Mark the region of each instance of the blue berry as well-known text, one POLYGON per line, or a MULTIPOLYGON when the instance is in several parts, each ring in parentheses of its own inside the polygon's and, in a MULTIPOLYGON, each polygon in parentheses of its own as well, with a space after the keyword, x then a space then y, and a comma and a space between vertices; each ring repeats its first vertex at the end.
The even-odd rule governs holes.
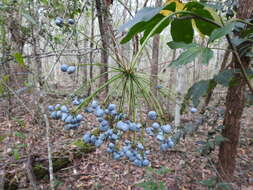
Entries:
POLYGON ((65 120, 66 123, 71 123, 73 119, 73 116, 72 115, 68 115, 68 116, 65 120))
POLYGON ((110 148, 114 148, 115 146, 115 144, 111 143, 109 143, 108 146, 110 148))
POLYGON ((62 106, 61 106, 60 110, 63 112, 68 113, 69 112, 68 108, 64 105, 62 106))
POLYGON ((98 107, 98 102, 94 100, 93 100, 91 104, 91 106, 94 110, 95 109, 98 107))
POLYGON ((74 19, 69 18, 68 20, 68 24, 73 25, 75 23, 74 19))
POLYGON ((155 129, 159 129, 160 128, 160 124, 156 122, 155 121, 152 125, 153 128, 155 129))
POLYGON ((196 113, 198 110, 195 108, 193 106, 190 110, 191 113, 196 113))
POLYGON ((144 150, 144 146, 140 143, 138 143, 137 146, 138 149, 143 150, 144 150))
POLYGON ((66 121, 65 120, 69 115, 68 114, 63 112, 61 118, 62 121, 66 121))
POLYGON ((81 125, 78 123, 74 124, 68 124, 64 125, 64 129, 67 130, 76 129, 81 125))
POLYGON ((49 111, 54 111, 55 108, 53 107, 55 106, 49 105, 48 108, 49 111))
POLYGON ((63 72, 67 72, 69 66, 65 64, 62 64, 61 67, 61 71, 63 72))
POLYGON ((87 107, 87 109, 86 107, 84 111, 88 113, 92 113, 94 111, 92 107, 87 107))
POLYGON ((83 120, 83 116, 80 114, 79 113, 76 117, 77 122, 81 122, 83 120))
POLYGON ((57 111, 56 114, 57 119, 60 119, 62 115, 62 112, 61 111, 57 111))
POLYGON ((50 116, 52 119, 57 119, 57 112, 55 111, 51 113, 50 116))
POLYGON ((63 19, 61 17, 57 17, 55 20, 55 24, 58 26, 62 26, 63 22, 63 19))
POLYGON ((55 110, 59 110, 61 106, 61 104, 56 104, 55 106, 55 110))
POLYGON ((110 111, 116 110, 116 105, 114 104, 109 104, 108 108, 106 108, 110 111))
POLYGON ((74 73, 76 71, 76 67, 74 66, 69 66, 67 70, 67 73, 70 74, 74 73))
POLYGON ((170 133, 171 131, 171 126, 169 125, 165 125, 161 126, 162 131, 165 133, 170 133))
POLYGON ((149 119, 152 120, 156 120, 157 118, 157 113, 154 111, 150 111, 148 114, 149 119))
POLYGON ((95 112, 95 115, 98 117, 103 117, 104 115, 104 110, 100 108, 97 108, 95 112))
POLYGON ((98 139, 97 141, 96 139, 95 145, 96 147, 100 147, 103 143, 103 140, 102 139, 98 139))
POLYGON ((117 123, 117 128, 125 132, 128 131, 129 127, 129 125, 127 123, 120 121, 118 122, 117 123))
POLYGON ((159 133, 156 137, 156 139, 160 141, 164 141, 164 136, 160 134, 159 133))
POLYGON ((116 160, 120 160, 121 157, 119 153, 115 152, 113 152, 113 159, 116 160))
POLYGON ((85 143, 89 143, 91 140, 91 135, 88 131, 83 137, 83 139, 85 143))
POLYGON ((143 166, 149 166, 150 165, 150 161, 146 159, 144 159, 142 163, 143 166))

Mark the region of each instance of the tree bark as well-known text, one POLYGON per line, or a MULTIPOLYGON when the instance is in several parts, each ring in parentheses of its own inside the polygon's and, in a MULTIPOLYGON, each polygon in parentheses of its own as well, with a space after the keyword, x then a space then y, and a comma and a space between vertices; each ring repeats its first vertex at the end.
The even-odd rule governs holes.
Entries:
MULTIPOLYGON (((157 93, 158 77, 158 73, 159 55, 159 51, 160 39, 160 35, 158 34, 154 36, 153 39, 152 56, 151 69, 150 84, 151 90, 155 97, 157 97, 157 93)), ((156 7, 161 6, 162 2, 161 0, 156 0, 156 7)))
MULTIPOLYGON (((108 57, 109 45, 109 40, 110 36, 109 35, 109 8, 105 3, 105 1, 101 0, 96 0, 96 7, 99 25, 100 33, 102 42, 102 46, 103 48, 101 51, 101 64, 105 64, 104 65, 103 67, 100 67, 100 75, 102 75, 100 78, 99 85, 102 86, 108 79, 108 61, 109 55, 108 57)), ((100 97, 101 99, 107 95, 108 93, 108 87, 106 87, 106 88, 102 93, 100 97)))
MULTIPOLYGON (((237 147, 239 142, 240 132, 240 120, 243 112, 244 106, 244 94, 246 83, 242 75, 238 73, 235 75, 235 79, 239 84, 235 86, 229 86, 226 99, 226 110, 223 124, 224 128, 222 132, 222 136, 229 140, 223 142, 220 146, 219 153, 218 169, 223 181, 232 181, 236 165, 237 147)), ((253 0, 239 0, 239 7, 238 9, 237 18, 243 19, 250 18, 253 12, 253 0)), ((247 68, 249 65, 250 61, 249 57, 241 56, 241 59, 244 67, 247 68)), ((238 62, 233 55, 233 60, 234 64, 232 65, 233 69, 241 68, 238 62)), ((240 37, 240 34, 234 34, 236 35, 240 37)))

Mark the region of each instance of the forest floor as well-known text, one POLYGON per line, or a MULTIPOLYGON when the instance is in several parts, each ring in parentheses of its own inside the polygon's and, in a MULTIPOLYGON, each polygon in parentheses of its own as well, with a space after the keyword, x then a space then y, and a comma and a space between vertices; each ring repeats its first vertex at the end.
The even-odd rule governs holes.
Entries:
MULTIPOLYGON (((205 140, 207 132, 213 128, 206 123, 201 126, 198 132, 185 138, 171 150, 165 152, 161 152, 157 144, 151 139, 147 138, 148 143, 151 147, 151 153, 149 157, 151 161, 151 167, 145 168, 140 168, 125 160, 119 161, 115 161, 105 151, 106 145, 90 153, 85 153, 77 158, 73 156, 72 151, 75 146, 73 143, 77 139, 81 139, 84 133, 90 129, 94 124, 95 118, 90 115, 85 115, 86 120, 78 130, 72 131, 64 131, 63 124, 57 121, 51 121, 51 140, 53 152, 62 153, 66 152, 71 162, 65 167, 54 173, 57 183, 57 189, 62 190, 76 190, 80 189, 95 190, 139 190, 144 189, 136 185, 146 181, 153 182, 157 184, 164 183, 168 190, 203 190, 209 188, 201 186, 200 181, 209 179, 217 174, 215 168, 217 161, 217 149, 207 156, 201 156, 197 150, 200 146, 196 141, 205 140)), ((35 125, 30 114, 25 112, 21 105, 16 105, 14 117, 10 120, 0 116, 0 188, 1 186, 1 175, 9 176, 19 183, 19 189, 30 189, 27 174, 27 159, 28 155, 36 156, 35 160, 47 161, 47 145, 45 132, 45 128, 35 125)), ((242 127, 240 143, 238 150, 237 165, 235 176, 235 180, 231 187, 236 190, 253 190, 253 106, 245 109, 242 121, 242 127)), ((48 177, 46 176, 37 181, 42 189, 49 189, 48 177)), ((49 102, 57 102, 54 100, 49 100, 49 102)), ((190 117, 188 115, 183 117, 190 117)))

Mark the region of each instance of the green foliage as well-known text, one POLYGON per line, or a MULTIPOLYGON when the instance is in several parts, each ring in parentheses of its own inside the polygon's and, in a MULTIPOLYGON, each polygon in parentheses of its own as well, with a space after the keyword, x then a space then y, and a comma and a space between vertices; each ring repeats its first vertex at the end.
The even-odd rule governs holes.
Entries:
MULTIPOLYGON (((196 26, 200 32, 201 33, 205 35, 210 36, 214 29, 218 28, 218 27, 211 23, 204 21, 200 19, 194 19, 194 20, 196 24, 196 26)), ((202 9, 198 8, 200 9, 192 9, 192 12, 201 17, 215 21, 214 20, 214 19, 211 14, 208 10, 202 9)))
POLYGON ((187 64, 193 61, 196 57, 200 56, 201 59, 203 64, 208 64, 209 62, 213 56, 213 51, 209 48, 203 47, 195 43, 186 44, 182 42, 176 42, 172 41, 167 43, 168 46, 173 49, 182 48, 186 50, 182 53, 180 55, 177 59, 172 62, 170 66, 178 66, 187 64))
POLYGON ((171 173, 171 169, 164 167, 159 168, 161 169, 156 169, 149 167, 146 169, 146 173, 145 177, 146 179, 145 181, 140 183, 135 186, 140 187, 141 187, 145 190, 165 190, 166 188, 166 184, 163 182, 156 179, 156 176, 163 176, 169 173, 171 173))
MULTIPOLYGON (((142 44, 156 24, 160 22, 164 17, 164 16, 160 14, 161 9, 162 10, 167 10, 174 11, 175 9, 175 3, 172 3, 164 7, 153 8, 149 7, 144 8, 137 12, 137 13, 134 18, 121 26, 120 27, 119 31, 124 31, 130 28, 130 29, 126 36, 121 40, 121 44, 123 44, 127 42, 132 39, 135 34, 145 31, 144 34, 143 39, 142 37, 141 42, 142 44)), ((154 32, 152 35, 154 35, 161 32, 164 28, 168 26, 170 22, 170 19, 168 19, 162 23, 161 24, 154 32)))
POLYGON ((146 190, 166 190, 166 187, 164 182, 158 182, 150 181, 146 181, 148 182, 143 182, 136 185, 136 186, 141 187, 145 188, 143 189, 146 190))
POLYGON ((178 42, 191 43, 193 39, 194 34, 194 30, 193 29, 191 20, 180 20, 176 19, 172 21, 171 26, 171 33, 172 39, 176 42, 178 42))
POLYGON ((231 22, 220 28, 218 28, 214 30, 213 31, 210 36, 208 42, 209 43, 213 42, 218 39, 230 33, 231 33, 235 26, 235 22, 231 22))
POLYGON ((218 189, 231 190, 233 189, 231 185, 229 183, 221 182, 218 181, 217 177, 212 177, 206 180, 203 180, 199 182, 201 185, 207 187, 209 189, 218 189))
POLYGON ((212 80, 202 80, 196 83, 189 89, 185 98, 186 99, 191 99, 193 103, 194 106, 197 107, 199 103, 199 100, 200 98, 208 93, 209 89, 211 89, 213 85, 214 84, 212 80))
POLYGON ((14 53, 13 55, 18 64, 23 67, 25 66, 25 63, 23 57, 21 53, 17 52, 18 53, 14 53))

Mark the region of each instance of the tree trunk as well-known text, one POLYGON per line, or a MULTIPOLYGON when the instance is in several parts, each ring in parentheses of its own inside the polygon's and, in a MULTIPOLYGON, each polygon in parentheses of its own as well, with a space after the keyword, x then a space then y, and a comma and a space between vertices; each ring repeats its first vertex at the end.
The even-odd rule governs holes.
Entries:
MULTIPOLYGON (((91 7, 91 36, 90 49, 93 49, 94 45, 93 41, 94 39, 94 20, 95 16, 94 13, 94 9, 95 5, 93 0, 92 2, 91 7)), ((89 61, 90 65, 89 74, 89 80, 92 81, 93 79, 93 51, 91 51, 89 55, 89 61)), ((92 87, 92 83, 90 83, 89 86, 88 93, 88 97, 91 93, 92 87)))
MULTIPOLYGON (((237 148, 239 140, 240 134, 240 120, 243 112, 244 104, 244 94, 246 83, 244 79, 240 74, 236 74, 235 79, 239 84, 235 86, 229 86, 226 99, 226 110, 223 124, 224 128, 222 132, 223 137, 227 138, 228 140, 221 143, 219 151, 219 158, 218 167, 222 180, 228 181, 232 181, 236 165, 237 148)), ((238 11, 237 18, 244 19, 249 18, 253 12, 253 0, 239 0, 239 7, 238 11)), ((246 69, 250 63, 250 59, 246 57, 241 57, 242 63, 246 69)), ((235 56, 233 56, 234 65, 232 66, 234 70, 241 67, 238 62, 235 58, 235 56)), ((240 36, 240 33, 235 35, 240 36)))
MULTIPOLYGON (((109 21, 109 7, 104 4, 106 3, 102 0, 96 0, 96 7, 99 25, 100 33, 102 42, 102 46, 103 48, 101 51, 101 64, 105 64, 104 65, 103 67, 100 67, 100 75, 102 75, 100 78, 99 85, 102 86, 108 79, 108 61, 109 55, 108 57, 109 45, 109 21)), ((106 87, 106 88, 102 93, 100 97, 101 99, 107 95, 108 93, 108 87, 106 87)))

